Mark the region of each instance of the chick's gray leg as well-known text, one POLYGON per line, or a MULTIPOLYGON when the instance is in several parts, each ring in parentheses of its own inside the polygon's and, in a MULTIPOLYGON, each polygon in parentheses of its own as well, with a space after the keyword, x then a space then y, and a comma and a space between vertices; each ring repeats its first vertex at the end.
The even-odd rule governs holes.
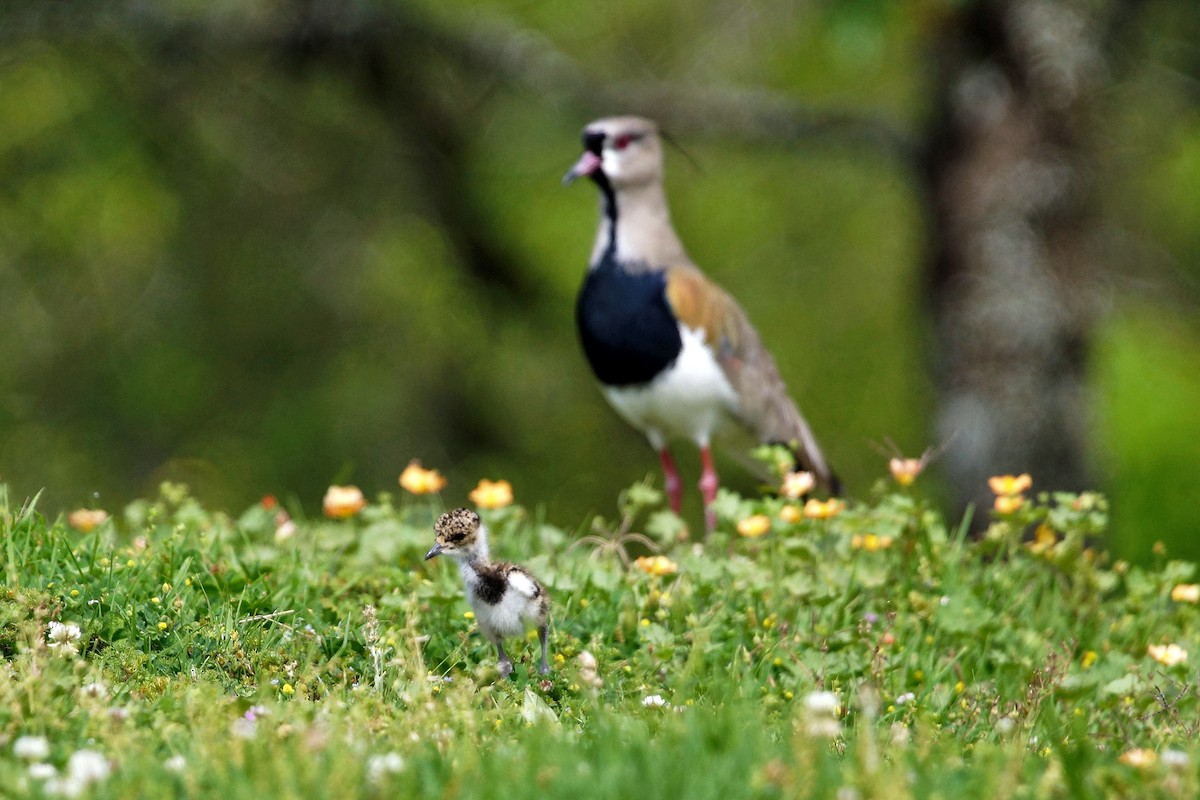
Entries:
POLYGON ((547 659, 548 633, 548 625, 544 624, 538 628, 538 633, 541 646, 541 661, 539 669, 540 674, 546 675, 550 673, 550 669, 547 659))
POLYGON ((498 669, 502 679, 508 678, 513 670, 513 665, 509 657, 504 650, 501 642, 497 640, 496 645, 498 656, 498 669))

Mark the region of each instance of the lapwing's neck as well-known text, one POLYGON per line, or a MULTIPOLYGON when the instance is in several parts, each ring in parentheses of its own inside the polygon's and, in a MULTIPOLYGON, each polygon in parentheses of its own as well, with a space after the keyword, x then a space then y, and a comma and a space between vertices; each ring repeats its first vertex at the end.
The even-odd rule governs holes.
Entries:
POLYGON ((619 263, 626 268, 660 268, 688 259, 671 222, 669 210, 662 184, 656 182, 641 186, 614 190, 605 179, 598 182, 601 192, 601 219, 590 262, 593 269, 605 263, 619 263))

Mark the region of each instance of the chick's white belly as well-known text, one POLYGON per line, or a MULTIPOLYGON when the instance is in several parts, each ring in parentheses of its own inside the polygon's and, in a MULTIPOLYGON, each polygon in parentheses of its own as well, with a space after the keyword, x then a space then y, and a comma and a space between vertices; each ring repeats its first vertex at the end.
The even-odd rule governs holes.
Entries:
POLYGON ((682 348, 674 363, 647 384, 634 387, 602 387, 605 397, 618 413, 632 425, 643 431, 656 449, 661 448, 669 438, 685 438, 703 445, 708 445, 714 432, 732 422, 734 410, 738 407, 737 394, 704 340, 703 334, 680 325, 682 348))
POLYGON ((481 629, 488 637, 507 638, 521 635, 529 625, 535 621, 535 610, 531 606, 532 601, 509 588, 497 604, 489 604, 472 595, 470 603, 481 629))

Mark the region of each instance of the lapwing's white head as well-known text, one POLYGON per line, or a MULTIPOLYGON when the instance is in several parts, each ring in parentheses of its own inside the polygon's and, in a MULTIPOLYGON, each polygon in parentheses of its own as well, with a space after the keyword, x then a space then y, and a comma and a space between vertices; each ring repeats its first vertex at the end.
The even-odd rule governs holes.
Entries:
POLYGON ((585 153, 563 179, 566 184, 580 177, 590 177, 603 187, 606 182, 615 192, 661 182, 663 175, 663 154, 661 140, 657 127, 651 120, 634 116, 621 116, 597 120, 586 126, 581 134, 585 153))
POLYGON ((436 539, 434 544, 425 556, 425 561, 443 553, 461 561, 473 555, 487 557, 486 534, 478 514, 466 508, 459 508, 442 514, 435 524, 436 539))

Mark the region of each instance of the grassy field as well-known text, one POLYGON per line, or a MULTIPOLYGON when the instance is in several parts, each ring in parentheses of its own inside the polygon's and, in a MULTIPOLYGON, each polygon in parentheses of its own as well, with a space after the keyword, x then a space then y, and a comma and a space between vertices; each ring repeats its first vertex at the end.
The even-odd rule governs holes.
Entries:
MULTIPOLYGON (((1151 569, 1111 562, 1089 547, 1107 523, 1104 498, 1094 495, 1027 495, 1006 486, 986 537, 972 542, 910 489, 882 479, 869 502, 804 509, 782 498, 719 497, 720 529, 705 541, 690 539, 654 489, 639 484, 621 494, 612 518, 563 528, 516 503, 484 511, 496 555, 526 564, 547 583, 553 600, 550 679, 534 673, 536 640, 511 643, 514 677, 498 683, 494 653, 475 628, 453 564, 422 561, 442 499, 398 490, 336 519, 293 519, 270 497, 234 518, 204 509, 176 484, 104 521, 47 517, 0 487, 4 587, 0 592, 0 792, 14 796, 167 797, 713 798, 1196 797, 1199 705, 1187 651, 1196 652, 1199 615, 1193 565, 1160 558, 1151 569)), ((502 494, 476 495, 487 505, 504 505, 502 494)))

